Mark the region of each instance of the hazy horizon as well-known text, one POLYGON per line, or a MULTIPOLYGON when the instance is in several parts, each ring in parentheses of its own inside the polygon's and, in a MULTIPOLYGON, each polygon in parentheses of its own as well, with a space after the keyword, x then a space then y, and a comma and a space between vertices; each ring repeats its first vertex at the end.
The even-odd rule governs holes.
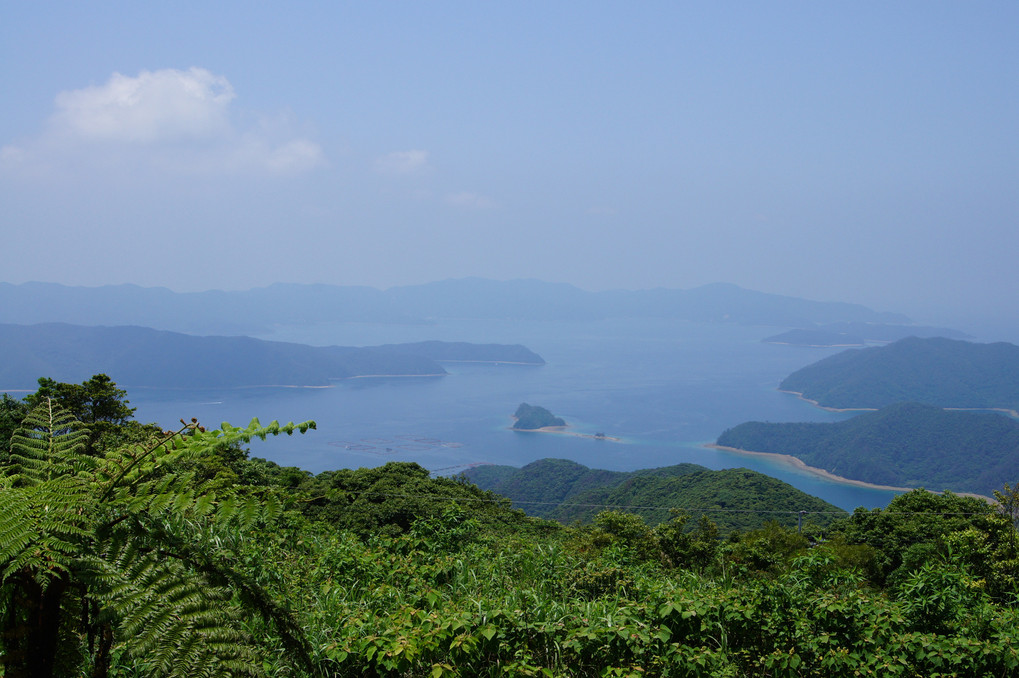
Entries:
POLYGON ((6 282, 40 281, 89 286, 126 283, 184 291, 249 289, 279 282, 395 287, 465 277, 566 282, 583 289, 688 289, 720 281, 768 293, 903 312, 923 323, 977 322, 1009 324, 1010 290, 1018 289, 1019 67, 1019 6, 1008 2, 908 3, 639 5, 517 3, 501 6, 460 3, 254 6, 234 2, 156 6, 132 4, 7 4, 0 15, 0 215, 6 236, 0 262, 6 282))

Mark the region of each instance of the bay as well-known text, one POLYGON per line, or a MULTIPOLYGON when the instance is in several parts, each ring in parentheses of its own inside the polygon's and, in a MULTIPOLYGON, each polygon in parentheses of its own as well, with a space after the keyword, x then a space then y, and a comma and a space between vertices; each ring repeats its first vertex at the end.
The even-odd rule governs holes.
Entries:
POLYGON ((824 411, 775 388, 788 373, 842 349, 763 344, 761 339, 783 329, 642 318, 590 322, 489 320, 451 321, 414 325, 335 323, 277 327, 259 338, 319 345, 362 346, 430 340, 522 344, 542 355, 548 363, 542 366, 444 362, 445 377, 364 378, 339 381, 329 388, 263 388, 193 390, 128 389, 138 419, 169 427, 180 418, 196 417, 207 426, 226 421, 239 426, 256 417, 263 422, 316 420, 318 429, 305 435, 252 442, 251 454, 312 471, 376 466, 391 461, 412 461, 438 473, 451 474, 478 464, 522 465, 546 457, 571 459, 595 469, 630 470, 691 462, 713 469, 743 467, 769 474, 845 509, 886 506, 896 492, 859 487, 818 477, 779 460, 705 448, 725 429, 746 421, 838 421, 852 415, 824 411), (570 423, 570 432, 618 437, 620 442, 557 434, 513 432, 511 415, 522 401, 547 408, 570 423))

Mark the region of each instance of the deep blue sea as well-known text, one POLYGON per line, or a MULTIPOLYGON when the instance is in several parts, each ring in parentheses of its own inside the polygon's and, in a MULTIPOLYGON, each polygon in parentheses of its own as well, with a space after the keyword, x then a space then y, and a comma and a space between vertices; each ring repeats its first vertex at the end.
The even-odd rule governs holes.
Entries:
POLYGON ((204 425, 245 424, 257 416, 262 422, 316 420, 318 429, 305 435, 252 442, 250 454, 313 471, 381 465, 389 461, 412 461, 439 473, 455 473, 471 465, 489 463, 520 466, 545 457, 567 458, 594 468, 629 470, 692 462, 714 469, 744 467, 767 473, 844 508, 885 506, 895 494, 824 480, 777 461, 705 448, 725 429, 745 421, 837 421, 850 415, 825 412, 775 388, 792 371, 840 350, 763 344, 760 339, 785 329, 685 322, 660 319, 614 319, 596 322, 449 321, 428 325, 329 324, 279 327, 260 338, 320 345, 372 345, 428 340, 523 344, 545 357, 546 366, 443 363, 449 376, 430 378, 363 378, 337 382, 333 388, 256 388, 192 391, 128 389, 138 420, 170 426, 180 418, 197 417, 204 425), (510 430, 512 413, 521 402, 539 405, 566 419, 573 431, 619 437, 622 442, 510 430))

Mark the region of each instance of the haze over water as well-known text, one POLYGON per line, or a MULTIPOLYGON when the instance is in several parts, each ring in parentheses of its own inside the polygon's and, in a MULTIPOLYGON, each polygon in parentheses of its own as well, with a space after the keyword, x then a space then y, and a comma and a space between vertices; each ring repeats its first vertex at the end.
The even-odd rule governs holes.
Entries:
POLYGON ((846 509, 885 506, 895 493, 827 481, 774 460, 704 448, 727 428, 746 421, 838 421, 851 415, 823 411, 775 388, 788 373, 840 350, 764 344, 759 340, 776 332, 775 328, 701 324, 661 319, 615 319, 595 322, 454 321, 431 325, 325 324, 308 327, 282 327, 260 338, 323 345, 373 345, 433 339, 482 343, 521 343, 541 354, 548 363, 543 366, 443 363, 450 375, 436 378, 364 378, 337 382, 334 388, 268 388, 184 391, 133 389, 129 394, 138 419, 170 426, 179 418, 197 416, 205 425, 245 424, 255 415, 264 422, 315 419, 319 429, 304 436, 253 442, 251 454, 312 471, 380 465, 390 461, 412 461, 439 473, 455 473, 473 464, 493 463, 520 466, 545 457, 568 458, 595 469, 630 470, 691 462, 713 469, 743 467, 769 474, 846 509), (618 443, 564 435, 511 432, 511 414, 522 401, 542 406, 567 420, 574 432, 591 434, 600 432, 623 439, 618 443))

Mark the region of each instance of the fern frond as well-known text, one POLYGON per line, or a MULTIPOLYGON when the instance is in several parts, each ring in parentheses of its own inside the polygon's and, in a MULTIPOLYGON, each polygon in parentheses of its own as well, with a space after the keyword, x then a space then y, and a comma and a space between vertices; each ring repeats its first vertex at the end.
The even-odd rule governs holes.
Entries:
POLYGON ((73 568, 76 556, 90 536, 87 519, 82 512, 84 489, 75 479, 64 477, 39 485, 4 489, 0 494, 0 584, 17 573, 26 573, 45 587, 49 581, 73 568))
POLYGON ((14 485, 29 485, 39 483, 65 475, 74 475, 95 468, 96 461, 86 454, 89 431, 72 415, 47 397, 40 405, 32 409, 12 437, 10 455, 6 461, 7 473, 14 485))

